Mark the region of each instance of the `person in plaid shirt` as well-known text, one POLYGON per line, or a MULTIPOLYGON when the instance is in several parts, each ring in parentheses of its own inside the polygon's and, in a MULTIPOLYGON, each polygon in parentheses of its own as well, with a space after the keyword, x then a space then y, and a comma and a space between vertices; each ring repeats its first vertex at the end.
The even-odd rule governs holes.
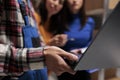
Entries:
MULTIPOLYGON (((34 48, 24 48, 24 43, 23 41, 24 37, 22 32, 22 28, 25 24, 23 18, 22 19, 22 14, 20 10, 20 6, 19 5, 18 0, 0 0, 0 76, 9 76, 7 75, 14 76, 18 76, 22 75, 25 71, 32 70, 42 69, 45 68, 46 65, 48 69, 49 69, 56 73, 58 75, 62 74, 64 72, 74 73, 74 72, 65 62, 62 57, 66 57, 67 59, 74 60, 78 60, 77 56, 70 54, 59 48, 54 46, 50 46, 34 48)), ((28 9, 26 0, 22 0, 25 2, 27 11, 31 25, 34 25, 34 15, 31 16, 29 13, 33 13, 34 12, 33 8, 29 9, 28 9)))

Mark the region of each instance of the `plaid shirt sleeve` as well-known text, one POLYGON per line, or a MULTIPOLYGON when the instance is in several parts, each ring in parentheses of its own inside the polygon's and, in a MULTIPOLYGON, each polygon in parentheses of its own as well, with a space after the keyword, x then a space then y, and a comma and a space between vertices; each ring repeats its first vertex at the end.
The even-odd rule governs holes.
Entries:
POLYGON ((44 56, 42 50, 43 52, 43 47, 35 48, 25 48, 23 47, 24 43, 23 41, 24 37, 22 33, 22 27, 24 24, 24 22, 21 15, 18 3, 16 1, 18 0, 0 0, 2 3, 0 1, 1 6, 0 4, 0 13, 1 17, 0 24, 0 74, 2 73, 6 73, 8 75, 19 75, 23 73, 25 71, 30 70, 41 69, 45 67, 44 62, 44 56), (2 9, 2 13, 1 11, 2 9))
POLYGON ((20 49, 22 48, 18 49, 20 48, 15 48, 12 46, 8 45, 0 44, 0 49, 1 47, 0 52, 0 58, 1 56, 0 63, 0 73, 7 73, 7 75, 19 75, 23 72, 29 70, 41 69, 45 67, 43 60, 44 62, 43 52, 42 54, 43 49, 42 47, 38 48, 31 48, 27 49, 29 48, 24 48, 20 49))

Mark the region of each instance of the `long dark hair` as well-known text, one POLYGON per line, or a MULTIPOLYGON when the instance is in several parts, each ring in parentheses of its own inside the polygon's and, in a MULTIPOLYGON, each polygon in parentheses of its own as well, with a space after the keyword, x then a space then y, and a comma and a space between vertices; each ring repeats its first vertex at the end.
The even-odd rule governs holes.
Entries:
POLYGON ((47 20, 48 13, 45 5, 46 1, 47 0, 41 0, 41 1, 38 8, 39 10, 39 14, 41 18, 41 21, 43 21, 39 24, 45 24, 45 23, 47 20))
MULTIPOLYGON (((63 14, 66 18, 64 20, 65 24, 66 24, 70 24, 73 20, 72 14, 68 6, 67 0, 65 2, 64 9, 63 7, 64 11, 63 9, 63 14)), ((80 19, 81 23, 80 21, 81 24, 81 28, 82 26, 81 30, 83 28, 86 22, 87 18, 85 8, 85 0, 83 0, 83 3, 81 8, 80 9, 78 13, 79 17, 81 20, 80 19)), ((68 26, 69 25, 67 25, 66 29, 68 26)), ((68 27, 68 29, 69 29, 69 28, 68 27)))
MULTIPOLYGON (((61 15, 62 9, 60 12, 52 16, 51 17, 49 21, 49 24, 47 28, 47 31, 53 34, 54 35, 58 34, 63 33, 63 29, 62 31, 63 27, 64 29, 63 24, 64 24, 61 20, 61 15)), ((45 5, 46 1, 47 0, 42 0, 40 4, 39 5, 39 13, 41 17, 41 21, 43 21, 39 24, 44 25, 45 25, 46 22, 48 17, 48 13, 45 5)), ((63 4, 64 4, 64 3, 63 2, 63 4)))

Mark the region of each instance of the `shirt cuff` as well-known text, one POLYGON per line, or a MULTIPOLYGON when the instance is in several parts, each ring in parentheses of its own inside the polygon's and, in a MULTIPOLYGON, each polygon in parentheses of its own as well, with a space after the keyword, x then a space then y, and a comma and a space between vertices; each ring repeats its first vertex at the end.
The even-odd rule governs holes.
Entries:
POLYGON ((45 68, 45 60, 43 52, 43 47, 41 48, 30 48, 28 51, 28 60, 29 68, 32 70, 42 69, 45 68))

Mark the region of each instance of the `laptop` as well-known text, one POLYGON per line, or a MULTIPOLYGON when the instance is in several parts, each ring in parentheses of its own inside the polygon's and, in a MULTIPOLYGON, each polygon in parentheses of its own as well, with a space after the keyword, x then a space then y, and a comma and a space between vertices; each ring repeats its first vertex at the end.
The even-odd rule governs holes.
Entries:
POLYGON ((80 56, 80 58, 78 62, 74 63, 74 65, 72 65, 72 67, 75 71, 80 70, 96 69, 97 68, 101 69, 104 68, 115 68, 113 67, 117 68, 120 67, 120 1, 115 8, 109 16, 105 22, 102 26, 100 30, 93 41, 92 41, 90 45, 84 53, 84 54, 80 56))

